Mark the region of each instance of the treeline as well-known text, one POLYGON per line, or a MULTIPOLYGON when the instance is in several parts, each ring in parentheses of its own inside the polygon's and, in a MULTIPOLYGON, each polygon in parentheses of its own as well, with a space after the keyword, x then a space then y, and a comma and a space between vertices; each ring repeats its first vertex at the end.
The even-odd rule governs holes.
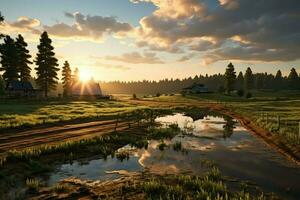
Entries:
MULTIPOLYGON (((5 94, 5 89, 10 82, 17 81, 26 82, 30 81, 35 83, 41 91, 43 91, 45 97, 47 97, 50 91, 56 90, 57 85, 59 80, 58 73, 60 70, 58 63, 58 60, 55 56, 54 48, 52 45, 52 41, 48 36, 47 32, 43 32, 40 37, 40 42, 38 46, 37 45, 38 52, 33 62, 30 60, 32 56, 27 48, 27 44, 24 39, 20 33, 15 39, 8 35, 0 34, 0 38, 3 38, 3 42, 0 46, 0 55, 1 61, 0 72, 3 72, 2 76, 0 76, 0 94, 5 94), (35 69, 36 73, 36 77, 34 80, 31 76, 31 69, 30 65, 34 63, 36 65, 35 69)), ((72 82, 78 81, 78 69, 75 70, 74 75, 71 74, 71 69, 69 64, 66 60, 62 68, 62 81, 64 90, 63 92, 66 97, 69 94, 71 87, 72 82)), ((0 14, 0 23, 4 22, 4 17, 0 14)))
POLYGON ((283 76, 281 71, 279 69, 276 74, 264 73, 253 73, 250 67, 244 72, 240 72, 236 74, 234 67, 230 62, 224 74, 206 75, 195 75, 197 76, 183 79, 166 79, 158 81, 137 81, 123 82, 119 81, 103 82, 101 84, 102 90, 106 92, 120 94, 131 94, 136 93, 138 94, 175 93, 181 92, 183 88, 188 87, 194 84, 203 84, 212 92, 229 93, 235 90, 238 91, 242 96, 242 93, 246 94, 250 90, 300 90, 300 77, 294 67, 292 68, 288 76, 283 76))

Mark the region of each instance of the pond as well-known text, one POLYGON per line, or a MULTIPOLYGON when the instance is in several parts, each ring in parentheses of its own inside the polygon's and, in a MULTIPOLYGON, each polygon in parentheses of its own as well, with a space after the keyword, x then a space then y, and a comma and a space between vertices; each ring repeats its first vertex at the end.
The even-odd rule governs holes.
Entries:
POLYGON ((121 160, 111 156, 106 159, 103 159, 96 156, 86 159, 74 161, 73 163, 60 165, 55 172, 51 174, 47 184, 51 185, 62 179, 74 176, 82 179, 101 180, 113 179, 118 177, 118 171, 123 171, 134 172, 146 169, 153 173, 163 174, 166 173, 180 173, 201 174, 207 169, 201 164, 206 161, 213 161, 221 171, 224 176, 251 183, 255 183, 266 192, 274 192, 280 196, 287 199, 300 199, 300 172, 299 167, 268 146, 260 139, 252 135, 235 120, 229 117, 218 116, 203 116, 203 118, 192 120, 194 119, 181 113, 157 118, 155 122, 160 122, 162 126, 173 123, 177 123, 180 128, 184 130, 187 134, 175 136, 172 140, 157 141, 153 140, 149 141, 148 149, 138 149, 125 146, 117 151, 122 151, 126 150, 130 151, 130 155, 129 159, 121 160), (177 143, 178 148, 174 147, 177 143))

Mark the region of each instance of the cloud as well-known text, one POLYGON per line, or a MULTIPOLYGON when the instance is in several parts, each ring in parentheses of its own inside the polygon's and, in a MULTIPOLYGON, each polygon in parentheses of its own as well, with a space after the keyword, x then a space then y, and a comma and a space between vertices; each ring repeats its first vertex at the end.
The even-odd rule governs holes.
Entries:
POLYGON ((140 25, 136 30, 138 37, 138 43, 143 43, 147 45, 149 49, 154 50, 153 44, 157 44, 159 50, 163 50, 173 53, 169 47, 176 47, 180 49, 187 48, 194 51, 200 51, 204 52, 206 61, 213 62, 230 59, 243 60, 272 61, 292 61, 300 58, 300 54, 297 55, 300 49, 300 28, 299 24, 300 18, 299 12, 300 8, 300 1, 288 0, 283 2, 280 0, 219 0, 215 2, 204 0, 171 0, 167 1, 155 0, 134 0, 135 3, 142 2, 152 2, 157 8, 151 15, 145 17, 140 20, 140 25), (211 41, 205 40, 205 38, 211 38, 211 41))
POLYGON ((105 59, 109 60, 118 61, 135 64, 164 64, 164 63, 161 59, 157 57, 155 53, 144 52, 144 54, 140 54, 139 52, 132 52, 130 53, 126 53, 120 56, 106 56, 105 59))
POLYGON ((117 65, 105 63, 98 61, 93 64, 95 67, 100 67, 108 69, 121 70, 123 71, 131 69, 129 67, 122 65, 117 65))
POLYGON ((41 23, 38 19, 35 19, 24 16, 21 16, 14 22, 4 21, 4 23, 0 25, 0 28, 1 26, 4 27, 0 29, 4 30, 2 32, 5 34, 17 34, 21 32, 24 33, 36 34, 40 34, 42 32, 39 30, 41 23))
POLYGON ((194 57, 196 55, 192 53, 190 54, 188 54, 183 56, 176 61, 178 62, 183 62, 188 61, 194 57))
POLYGON ((42 25, 38 19, 34 19, 24 16, 20 17, 14 22, 10 22, 6 21, 1 25, 3 28, 5 34, 18 33, 26 33, 36 35, 40 35, 43 31, 47 31, 51 36, 64 39, 81 40, 98 41, 102 41, 105 34, 109 34, 118 37, 124 37, 128 33, 132 31, 133 27, 128 23, 119 22, 115 17, 91 16, 89 15, 85 16, 78 12, 73 14, 71 13, 65 13, 65 16, 74 20, 73 24, 70 25, 65 23, 59 22, 52 25, 42 25))
POLYGON ((133 27, 128 23, 119 22, 115 17, 92 16, 88 15, 86 16, 78 12, 75 13, 65 13, 65 16, 74 20, 74 24, 70 25, 63 23, 58 23, 51 26, 44 26, 44 29, 50 33, 51 35, 63 38, 68 38, 75 39, 73 38, 84 40, 91 40, 102 41, 104 34, 112 34, 118 36, 125 36, 128 32, 132 31, 133 27))

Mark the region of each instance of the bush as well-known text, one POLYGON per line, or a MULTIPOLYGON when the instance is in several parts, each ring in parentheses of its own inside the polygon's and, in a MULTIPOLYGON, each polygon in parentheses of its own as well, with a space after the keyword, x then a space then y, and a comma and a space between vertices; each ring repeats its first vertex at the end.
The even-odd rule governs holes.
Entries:
POLYGON ((225 93, 226 90, 225 90, 224 86, 221 86, 218 88, 218 92, 221 93, 225 93))
POLYGON ((252 93, 248 92, 247 93, 245 97, 248 99, 252 97, 252 93))
POLYGON ((29 191, 32 192, 37 192, 41 185, 40 181, 36 179, 27 179, 26 181, 26 185, 29 191))
POLYGON ((181 94, 184 98, 186 96, 187 92, 185 91, 181 91, 181 94))
POLYGON ((134 99, 137 99, 137 97, 135 93, 132 95, 133 100, 134 99))
POLYGON ((244 90, 241 89, 237 91, 237 95, 240 97, 244 96, 244 90))
POLYGON ((156 95, 156 97, 160 97, 162 95, 158 92, 156 95))

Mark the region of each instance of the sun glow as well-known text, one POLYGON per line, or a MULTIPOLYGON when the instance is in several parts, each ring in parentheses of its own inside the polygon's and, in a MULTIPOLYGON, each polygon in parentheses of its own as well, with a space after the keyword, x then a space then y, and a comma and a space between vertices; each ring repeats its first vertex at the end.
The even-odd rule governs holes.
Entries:
POLYGON ((90 80, 91 80, 92 76, 92 73, 90 71, 86 70, 80 70, 79 76, 81 81, 86 82, 90 80))

